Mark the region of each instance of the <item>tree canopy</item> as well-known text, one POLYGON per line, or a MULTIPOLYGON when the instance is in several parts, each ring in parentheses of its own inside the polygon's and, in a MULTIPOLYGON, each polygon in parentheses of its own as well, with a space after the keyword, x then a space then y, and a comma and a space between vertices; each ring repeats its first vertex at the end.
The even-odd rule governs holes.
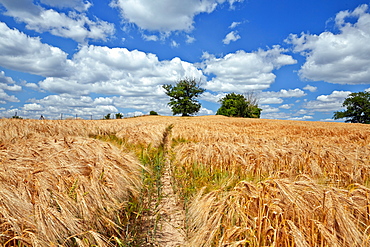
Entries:
POLYGON ((198 81, 194 79, 183 79, 178 81, 175 85, 167 84, 163 85, 166 95, 170 96, 170 102, 167 104, 172 108, 173 115, 182 114, 182 116, 190 116, 200 111, 201 105, 196 99, 198 97, 206 90, 201 88, 198 81))
POLYGON ((220 115, 236 117, 255 118, 259 118, 262 110, 258 106, 256 98, 253 94, 248 94, 247 97, 241 94, 229 93, 219 101, 221 103, 221 107, 217 111, 216 115, 220 115))
POLYGON ((123 114, 121 113, 117 113, 115 115, 117 120, 118 119, 122 119, 123 118, 123 114))
POLYGON ((333 118, 336 119, 346 118, 345 122, 370 124, 370 92, 360 92, 356 93, 351 93, 344 101, 342 105, 343 107, 347 107, 345 111, 340 111, 334 112, 334 114, 333 118))

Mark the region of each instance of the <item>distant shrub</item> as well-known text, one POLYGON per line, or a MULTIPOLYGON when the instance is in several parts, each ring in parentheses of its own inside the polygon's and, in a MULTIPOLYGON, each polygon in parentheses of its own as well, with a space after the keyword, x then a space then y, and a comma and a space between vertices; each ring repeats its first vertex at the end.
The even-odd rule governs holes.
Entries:
POLYGON ((116 119, 122 119, 123 118, 123 114, 121 113, 117 113, 116 115, 115 113, 116 119))

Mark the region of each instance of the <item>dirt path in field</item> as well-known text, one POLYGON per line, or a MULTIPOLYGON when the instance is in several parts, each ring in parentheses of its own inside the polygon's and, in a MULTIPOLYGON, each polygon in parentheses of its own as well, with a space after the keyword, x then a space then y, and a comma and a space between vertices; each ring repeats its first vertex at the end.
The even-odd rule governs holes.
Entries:
POLYGON ((171 175, 170 162, 166 162, 165 169, 162 179, 162 198, 160 203, 158 212, 159 220, 157 224, 157 230, 154 237, 157 245, 161 247, 170 247, 185 246, 185 239, 186 235, 185 230, 185 211, 179 201, 173 190, 171 182, 171 175))
MULTIPOLYGON (((173 247, 184 246, 186 241, 185 222, 185 211, 183 206, 177 196, 174 192, 172 182, 171 163, 169 159, 168 154, 165 155, 165 160, 163 176, 161 178, 162 190, 161 194, 162 198, 161 198, 158 212, 156 216, 160 216, 157 225, 157 229, 154 236, 155 240, 157 246, 164 247, 173 247)), ((170 138, 169 137, 171 128, 168 128, 164 134, 163 141, 164 149, 167 150, 171 149, 170 138)))

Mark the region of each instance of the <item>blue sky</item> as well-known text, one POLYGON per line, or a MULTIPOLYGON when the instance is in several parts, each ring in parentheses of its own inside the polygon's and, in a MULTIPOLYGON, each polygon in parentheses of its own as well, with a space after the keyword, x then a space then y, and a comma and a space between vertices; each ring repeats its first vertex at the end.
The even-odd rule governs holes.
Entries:
POLYGON ((244 93, 253 92, 259 97, 259 106, 263 109, 261 118, 319 121, 331 121, 334 111, 342 110, 341 105, 350 92, 370 90, 370 2, 358 0, 313 0, 309 1, 275 0, 111 0, 104 1, 89 0, 0 0, 0 117, 10 117, 16 114, 25 118, 38 118, 42 115, 49 119, 56 119, 76 116, 88 119, 99 119, 109 113, 122 113, 126 116, 146 114, 153 110, 162 115, 173 115, 167 104, 169 100, 161 86, 187 77, 200 79, 206 91, 201 97, 202 108, 198 115, 213 115, 219 107, 218 100, 228 93, 244 93))

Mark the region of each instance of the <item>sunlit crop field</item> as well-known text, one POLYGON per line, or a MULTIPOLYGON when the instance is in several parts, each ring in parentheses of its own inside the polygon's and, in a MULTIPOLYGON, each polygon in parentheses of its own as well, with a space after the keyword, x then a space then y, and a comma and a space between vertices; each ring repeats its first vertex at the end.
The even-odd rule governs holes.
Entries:
POLYGON ((237 119, 218 117, 205 117, 180 121, 173 129, 173 137, 177 144, 173 147, 175 172, 180 191, 189 197, 189 246, 370 246, 369 238, 370 214, 369 204, 370 160, 370 129, 369 125, 331 123, 303 122, 250 119, 237 119))
POLYGON ((189 246, 370 246, 370 126, 358 124, 309 122, 232 118, 218 116, 196 117, 172 117, 149 116, 118 120, 30 120, 0 119, 0 244, 7 246, 125 246, 124 240, 128 230, 126 211, 131 200, 146 196, 142 193, 143 179, 142 171, 150 169, 139 162, 138 153, 151 147, 155 148, 163 145, 165 136, 169 136, 165 149, 170 161, 174 189, 183 202, 187 215, 187 237, 189 246), (114 136, 115 140, 121 140, 119 145, 95 137, 114 136))
POLYGON ((141 184, 140 178, 141 174, 140 165, 132 155, 123 153, 117 148, 109 144, 88 137, 87 135, 107 131, 114 131, 113 126, 106 127, 104 122, 98 123, 79 121, 43 121, 21 120, 0 120, 0 241, 3 246, 90 246, 94 244, 104 246, 109 242, 114 242, 114 237, 121 234, 117 232, 121 210, 125 205, 130 197, 138 197, 141 184))

